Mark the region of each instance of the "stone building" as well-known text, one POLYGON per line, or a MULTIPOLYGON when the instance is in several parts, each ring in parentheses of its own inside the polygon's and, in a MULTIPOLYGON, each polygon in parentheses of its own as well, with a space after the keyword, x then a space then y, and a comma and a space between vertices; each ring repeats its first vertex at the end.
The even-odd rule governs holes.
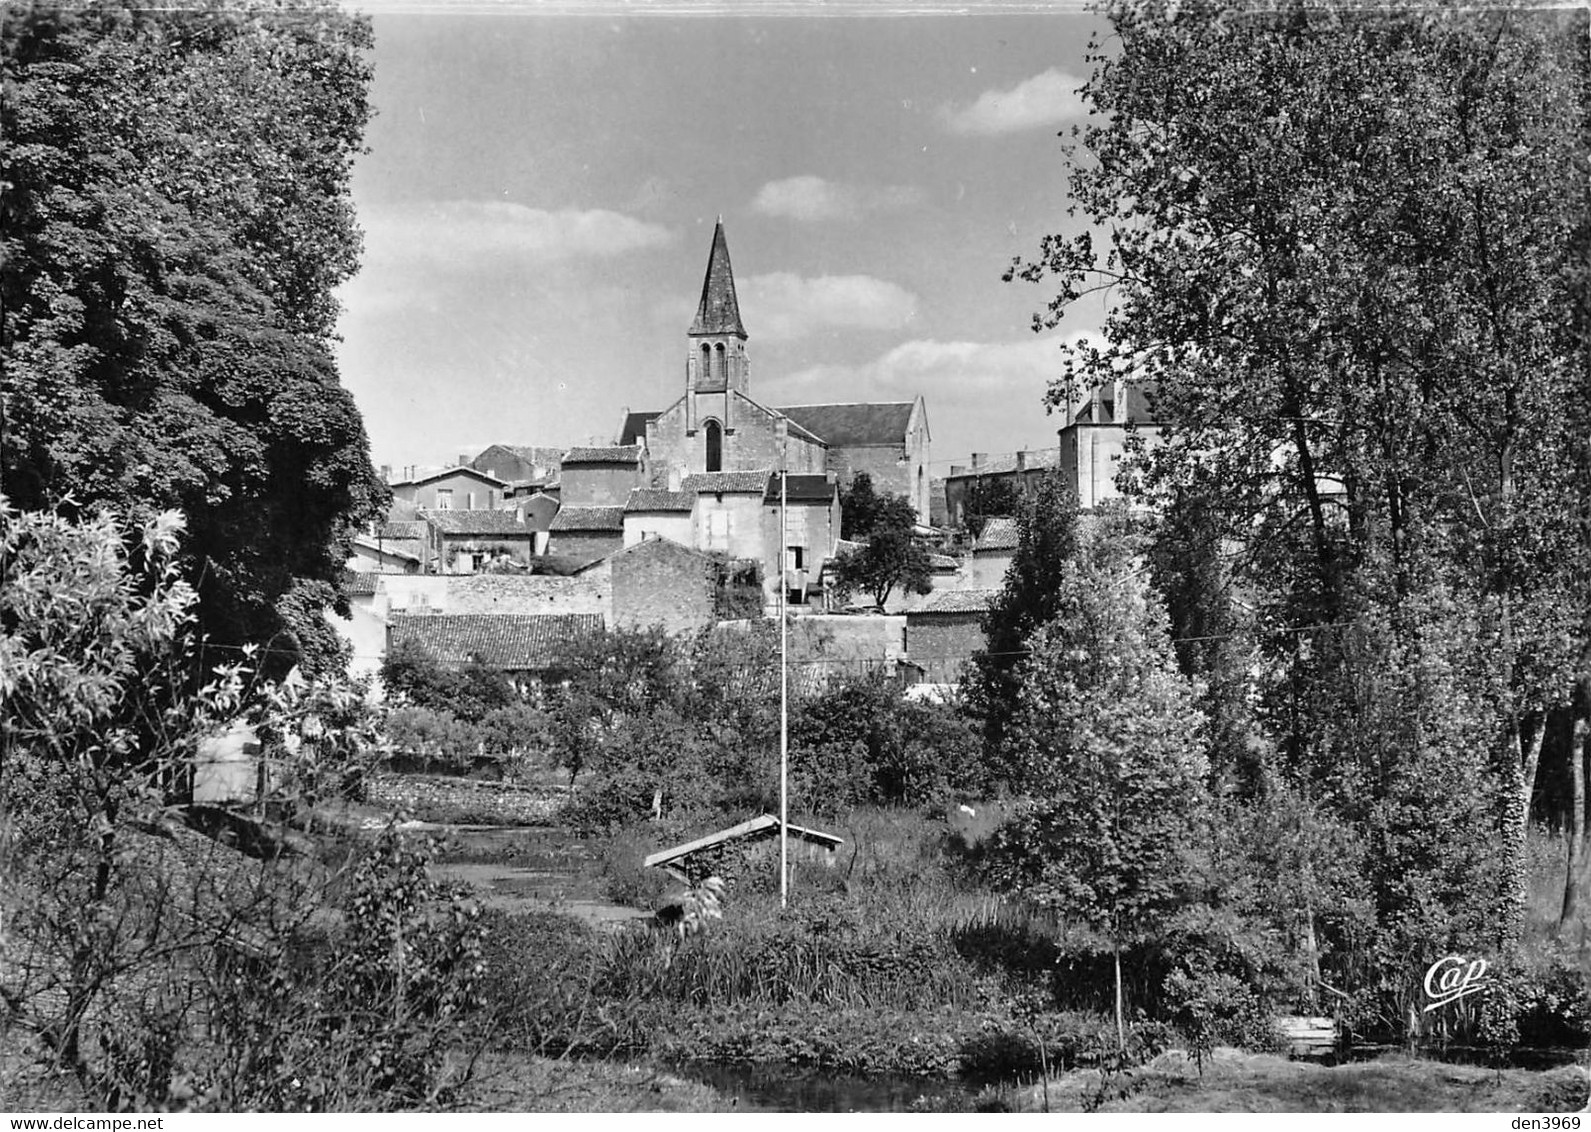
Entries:
MULTIPOLYGON (((821 475, 830 472, 843 487, 860 471, 868 471, 877 489, 906 495, 925 524, 930 516, 930 435, 923 398, 905 402, 825 404, 775 408, 753 399, 747 332, 742 321, 722 222, 716 226, 696 316, 687 332, 684 391, 662 412, 625 412, 616 440, 620 446, 642 445, 649 488, 680 491, 687 476, 786 469, 791 474, 821 475)), ((563 479, 567 498, 569 473, 566 459, 563 479)))

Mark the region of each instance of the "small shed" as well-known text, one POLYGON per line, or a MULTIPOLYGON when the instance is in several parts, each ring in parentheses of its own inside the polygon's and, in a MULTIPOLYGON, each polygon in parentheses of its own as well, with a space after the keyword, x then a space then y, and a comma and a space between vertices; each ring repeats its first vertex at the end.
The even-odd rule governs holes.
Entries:
MULTIPOLYGON (((776 816, 764 814, 747 821, 688 842, 655 852, 644 859, 644 867, 661 869, 684 883, 693 883, 693 875, 701 870, 692 868, 691 857, 708 855, 712 850, 737 844, 748 845, 777 839, 780 823, 776 816)), ((794 851, 798 846, 803 859, 831 867, 835 863, 839 846, 843 844, 843 839, 832 834, 791 824, 787 828, 794 851)))

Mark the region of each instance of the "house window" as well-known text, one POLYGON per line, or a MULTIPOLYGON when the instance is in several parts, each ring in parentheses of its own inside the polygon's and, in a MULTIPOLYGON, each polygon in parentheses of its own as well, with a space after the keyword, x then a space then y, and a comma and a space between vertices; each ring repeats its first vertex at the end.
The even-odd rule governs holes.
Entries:
POLYGON ((705 472, 717 472, 722 470, 722 429, 718 422, 710 420, 706 423, 705 436, 705 472))
POLYGON ((787 550, 786 569, 799 570, 804 569, 804 546, 789 546, 787 550))
POLYGON ((727 511, 717 509, 708 512, 707 519, 708 551, 728 551, 730 538, 730 517, 727 511))
POLYGON ((451 510, 453 493, 451 489, 436 489, 436 509, 441 510, 451 510))
POLYGON ((472 511, 476 509, 476 498, 475 493, 472 491, 467 493, 467 509, 472 511))

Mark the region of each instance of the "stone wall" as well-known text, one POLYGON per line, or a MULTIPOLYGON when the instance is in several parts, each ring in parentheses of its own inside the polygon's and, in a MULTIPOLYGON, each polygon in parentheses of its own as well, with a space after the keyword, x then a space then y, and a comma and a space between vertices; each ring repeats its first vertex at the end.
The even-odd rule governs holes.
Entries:
POLYGON ((638 464, 610 463, 583 463, 564 466, 561 472, 561 504, 566 507, 591 506, 621 506, 625 504, 632 489, 643 484, 643 474, 638 464))
POLYGON ((603 564, 611 575, 612 601, 611 625, 646 629, 656 624, 671 633, 693 632, 714 622, 714 577, 710 558, 668 540, 654 538, 632 547, 603 564))
POLYGON ((543 824, 552 820, 567 798, 561 789, 545 787, 532 788, 506 783, 437 776, 378 774, 366 778, 367 798, 375 805, 404 811, 418 820, 478 820, 485 823, 522 824, 543 824))
POLYGON ((460 575, 381 575, 373 609, 383 617, 391 611, 455 613, 565 614, 592 613, 607 616, 611 609, 611 584, 603 575, 583 573, 575 576, 492 574, 460 575))
POLYGON ((986 647, 987 640, 981 625, 982 613, 957 613, 939 614, 913 613, 908 617, 907 642, 910 662, 924 670, 926 682, 935 683, 953 683, 959 679, 963 668, 974 652, 986 647))

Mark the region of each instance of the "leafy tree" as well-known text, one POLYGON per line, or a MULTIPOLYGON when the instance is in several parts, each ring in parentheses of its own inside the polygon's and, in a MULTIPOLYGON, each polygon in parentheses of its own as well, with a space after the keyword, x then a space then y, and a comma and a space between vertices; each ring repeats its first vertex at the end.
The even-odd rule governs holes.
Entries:
POLYGON ((874 528, 863 547, 844 551, 834 562, 834 589, 842 601, 858 589, 868 594, 878 609, 883 609, 891 593, 898 587, 907 592, 925 594, 932 592, 930 556, 926 547, 908 525, 874 528))
POLYGON ((1021 689, 1007 741, 1031 796, 995 834, 993 865, 997 878, 1034 901, 1079 917, 1107 937, 1115 960, 1117 1041, 1125 1049, 1121 958, 1124 948, 1161 931, 1168 915, 1192 899, 1190 852, 1201 826, 1207 768, 1193 689, 1177 669, 1158 602, 1139 575, 1121 571, 1121 555, 1101 541, 1088 558, 1069 567, 1057 593, 1057 616, 1030 637, 1031 654, 1020 667, 1021 689))
POLYGON ((214 644, 269 643, 272 668, 335 663, 335 640, 321 614, 333 602, 353 534, 384 502, 357 409, 337 379, 332 347, 336 287, 354 271, 359 242, 347 183, 368 115, 369 23, 314 0, 161 11, 124 5, 10 5, 0 21, 6 195, 0 207, 7 427, 0 439, 0 468, 13 501, 26 508, 134 507, 141 516, 176 507, 189 515, 184 571, 198 592, 200 623, 214 644))
POLYGON ((1022 494, 1009 478, 997 477, 977 477, 966 488, 963 503, 963 522, 969 532, 975 537, 981 534, 989 518, 1000 516, 1015 516, 1022 504, 1022 494))
MULTIPOLYGON (((1054 326, 1084 294, 1110 287, 1114 302, 1101 339, 1076 348, 1048 400, 1061 407, 1093 385, 1126 377, 1155 384, 1160 415, 1172 423, 1160 448, 1139 458, 1145 490, 1163 501, 1185 490, 1208 502, 1212 536, 1242 547, 1239 582, 1253 583, 1259 668, 1277 675, 1261 698, 1291 772, 1315 777, 1328 804, 1354 816, 1362 833, 1410 845, 1421 823, 1403 796, 1434 740, 1481 743, 1485 764, 1449 749, 1470 777, 1452 788, 1486 800, 1485 825, 1498 832, 1514 895, 1491 910, 1506 939, 1521 921, 1523 822, 1547 710, 1570 701, 1586 627, 1588 455, 1585 178, 1589 167, 1583 17, 1516 10, 1406 12, 1287 3, 1265 13, 1205 0, 1194 4, 1122 2, 1105 6, 1115 40, 1083 92, 1094 113, 1072 165, 1070 192, 1087 231, 1047 238, 1034 260, 1013 265, 1013 276, 1059 283, 1057 296, 1035 322, 1054 326), (1464 676, 1489 670, 1501 678, 1465 711, 1461 731, 1405 730, 1401 747, 1337 722, 1370 691, 1422 706, 1443 666, 1464 676), (1396 657, 1401 687, 1378 684, 1377 656, 1396 657), (1355 799, 1340 768, 1368 767, 1355 799), (1448 614, 1453 603, 1480 611, 1479 625, 1448 614), (1475 708, 1488 713, 1489 727, 1470 730, 1475 708)), ((1457 893, 1436 881, 1377 909, 1387 928, 1457 893)), ((1476 861, 1465 838, 1453 859, 1476 861)))
POLYGON ((1078 520, 1075 497, 1059 474, 1044 475, 1018 511, 1018 544, 1000 591, 993 600, 983 622, 988 647, 975 655, 968 690, 968 709, 983 722, 986 754, 998 762, 1008 721, 1014 711, 1020 689, 1019 669, 1031 636, 1059 613, 1062 587, 1068 566, 1077 554, 1078 520))
POLYGON ((171 512, 131 526, 105 514, 76 523, 50 513, 18 513, 0 501, 0 873, 8 959, 0 975, 0 1031, 8 1051, 32 1054, 71 1075, 94 1105, 110 1109, 176 1106, 231 1111, 249 1108, 406 1107, 435 1100, 460 1076, 451 1062, 449 1033, 472 1001, 478 943, 468 908, 451 906, 395 832, 353 874, 341 905, 325 875, 305 862, 252 859, 183 825, 182 811, 200 742, 239 719, 250 719, 269 748, 281 788, 267 800, 278 807, 314 798, 374 738, 355 688, 294 680, 261 687, 239 663, 218 666, 206 687, 192 690, 195 594, 179 570, 181 518, 171 512))
POLYGON ((891 493, 878 493, 874 487, 870 474, 866 472, 857 472, 850 487, 841 491, 842 537, 849 540, 862 540, 868 538, 875 530, 904 528, 910 530, 916 525, 916 512, 904 496, 891 493))

